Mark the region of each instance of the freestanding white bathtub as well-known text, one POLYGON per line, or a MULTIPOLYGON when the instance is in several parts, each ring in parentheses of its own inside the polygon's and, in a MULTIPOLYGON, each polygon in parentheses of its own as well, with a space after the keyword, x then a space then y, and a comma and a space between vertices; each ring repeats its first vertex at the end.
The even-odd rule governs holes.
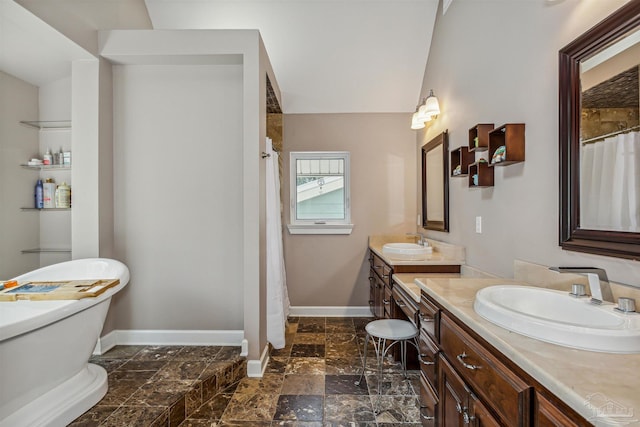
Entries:
POLYGON ((120 284, 93 298, 58 301, 22 301, 0 302, 0 427, 65 426, 98 402, 107 392, 107 374, 103 368, 88 362, 101 332, 112 296, 129 283, 129 271, 126 265, 116 260, 100 258, 74 260, 45 267, 16 277, 18 281, 36 280, 47 281, 51 280, 120 279, 120 284))

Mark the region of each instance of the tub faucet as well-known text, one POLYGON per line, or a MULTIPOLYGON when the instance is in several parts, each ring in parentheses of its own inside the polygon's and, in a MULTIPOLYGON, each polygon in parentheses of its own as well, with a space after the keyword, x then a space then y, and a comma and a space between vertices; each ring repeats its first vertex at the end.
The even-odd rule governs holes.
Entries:
POLYGON ((556 271, 562 273, 575 273, 584 274, 587 276, 591 294, 591 302, 595 304, 600 304, 604 301, 610 302, 614 302, 613 296, 606 272, 604 269, 589 267, 551 267, 550 270, 556 271))
POLYGON ((412 236, 419 237, 419 239, 418 244, 422 246, 428 246, 428 242, 426 241, 426 237, 424 234, 420 233, 407 233, 407 236, 412 236))

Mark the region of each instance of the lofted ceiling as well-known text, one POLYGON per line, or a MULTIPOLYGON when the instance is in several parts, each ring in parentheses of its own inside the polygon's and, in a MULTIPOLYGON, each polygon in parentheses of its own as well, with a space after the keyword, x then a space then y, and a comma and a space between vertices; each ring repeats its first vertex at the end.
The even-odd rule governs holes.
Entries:
MULTIPOLYGON (((97 48, 95 29, 259 29, 282 95, 281 106, 284 113, 412 112, 418 102, 439 0, 15 0, 21 5, 93 54, 97 48)), ((22 73, 35 82, 51 81, 53 76, 47 73, 53 67, 39 66, 20 60, 18 53, 27 51, 17 36, 12 39, 18 48, 13 49, 5 36, 0 42, 0 54, 8 58, 0 67, 5 70, 13 63, 22 62, 22 73)), ((69 59, 61 56, 61 61, 50 60, 58 66, 69 59)), ((445 9, 452 0, 443 0, 445 9)), ((0 0, 0 4, 14 1, 0 0)), ((21 76, 19 69, 14 75, 21 76)))
POLYGON ((287 113, 411 112, 416 106, 421 87, 439 0, 162 0, 144 0, 154 29, 259 29, 282 94, 282 110, 287 113))

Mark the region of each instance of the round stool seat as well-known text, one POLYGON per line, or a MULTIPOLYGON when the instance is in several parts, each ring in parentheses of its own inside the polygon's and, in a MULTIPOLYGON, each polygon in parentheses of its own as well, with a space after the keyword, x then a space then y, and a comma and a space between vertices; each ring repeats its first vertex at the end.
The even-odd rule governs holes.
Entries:
POLYGON ((374 337, 378 338, 396 340, 404 340, 416 337, 419 333, 417 328, 409 321, 397 319, 381 319, 370 322, 366 325, 365 329, 368 334, 374 337))

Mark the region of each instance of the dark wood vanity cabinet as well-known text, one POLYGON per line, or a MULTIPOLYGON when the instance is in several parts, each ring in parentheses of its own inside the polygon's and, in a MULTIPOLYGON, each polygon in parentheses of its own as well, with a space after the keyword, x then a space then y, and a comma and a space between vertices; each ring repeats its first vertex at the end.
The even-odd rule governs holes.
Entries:
MULTIPOLYGON (((388 263, 370 248, 369 255, 370 272, 369 275, 370 288, 369 297, 369 304, 371 311, 375 318, 404 318, 399 316, 399 312, 394 311, 393 286, 392 278, 393 274, 406 273, 460 273, 460 265, 409 264, 405 263, 393 265, 388 263)), ((416 319, 411 319, 411 316, 406 316, 411 320, 417 324, 416 319)), ((412 308, 417 315, 417 306, 412 308)), ((413 300, 408 295, 407 300, 413 300)))
POLYGON ((390 312, 390 295, 388 298, 386 293, 391 294, 391 284, 390 280, 393 269, 379 257, 370 251, 370 274, 369 278, 370 284, 370 290, 369 303, 372 313, 375 318, 385 318, 385 311, 390 312))
POLYGON ((542 386, 515 365, 501 353, 466 327, 461 321, 440 306, 423 291, 420 306, 420 340, 421 390, 420 409, 422 425, 447 427, 462 426, 490 426, 522 427, 537 426, 574 427, 592 425, 573 410, 556 398, 542 386))

